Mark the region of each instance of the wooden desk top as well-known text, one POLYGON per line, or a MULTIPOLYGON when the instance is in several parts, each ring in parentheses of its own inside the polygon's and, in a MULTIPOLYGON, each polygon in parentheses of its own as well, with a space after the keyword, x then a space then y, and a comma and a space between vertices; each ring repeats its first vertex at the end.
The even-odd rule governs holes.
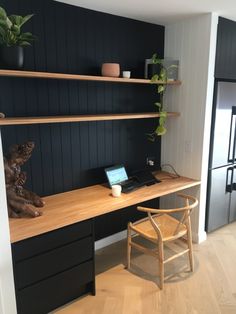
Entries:
POLYGON ((42 216, 35 218, 30 218, 10 219, 10 234, 12 243, 26 239, 35 236, 88 219, 133 205, 169 194, 195 186, 200 185, 200 181, 199 181, 184 177, 174 178, 169 174, 164 172, 157 172, 156 177, 163 181, 162 182, 151 186, 145 186, 128 194, 122 194, 121 197, 117 198, 112 197, 110 189, 104 185, 96 185, 63 193, 50 196, 44 198, 46 205, 42 208, 43 214, 42 216))

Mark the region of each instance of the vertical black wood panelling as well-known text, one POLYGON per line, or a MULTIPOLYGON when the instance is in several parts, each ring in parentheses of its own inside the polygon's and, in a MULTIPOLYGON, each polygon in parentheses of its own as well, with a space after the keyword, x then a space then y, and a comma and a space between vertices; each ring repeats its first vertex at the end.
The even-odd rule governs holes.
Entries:
MULTIPOLYGON (((33 70, 98 75, 101 73, 101 64, 105 62, 119 62, 122 70, 131 70, 133 77, 143 77, 145 58, 149 58, 155 50, 163 58, 164 40, 164 27, 93 11, 60 3, 50 0, 4 0, 0 3, 11 14, 15 13, 24 14, 34 13, 35 15, 24 29, 37 35, 37 40, 32 47, 25 48, 25 70, 33 70)), ((27 183, 28 187, 41 195, 47 195, 93 184, 105 180, 101 174, 97 175, 92 169, 118 163, 123 163, 130 169, 145 167, 146 156, 155 156, 159 165, 160 158, 160 139, 155 143, 148 142, 146 134, 152 130, 156 122, 152 120, 128 120, 125 121, 87 122, 81 123, 6 127, 2 129, 4 153, 12 143, 20 143, 32 139, 36 145, 32 158, 24 167, 28 176, 27 183)), ((0 111, 5 112, 6 116, 34 116, 82 114, 140 112, 156 110, 153 104, 156 100, 156 93, 153 86, 94 82, 68 81, 14 78, 0 78, 0 111)))

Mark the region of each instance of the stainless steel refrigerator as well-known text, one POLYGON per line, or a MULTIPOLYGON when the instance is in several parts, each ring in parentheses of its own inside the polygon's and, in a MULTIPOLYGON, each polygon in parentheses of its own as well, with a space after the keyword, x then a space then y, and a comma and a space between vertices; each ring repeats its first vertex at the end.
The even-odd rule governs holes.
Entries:
POLYGON ((236 220, 236 82, 216 81, 215 86, 212 127, 211 134, 211 142, 209 166, 208 183, 206 217, 206 231, 209 232, 214 230, 235 220, 236 220))

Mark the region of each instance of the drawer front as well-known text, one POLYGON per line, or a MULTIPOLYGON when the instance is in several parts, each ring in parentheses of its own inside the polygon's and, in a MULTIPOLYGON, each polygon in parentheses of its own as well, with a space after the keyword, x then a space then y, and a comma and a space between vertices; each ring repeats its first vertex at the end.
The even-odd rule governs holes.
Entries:
POLYGON ((81 295, 81 287, 94 280, 93 263, 91 260, 62 273, 24 289, 17 293, 17 314, 45 314, 66 303, 76 298, 81 295))
POLYGON ((15 265, 14 272, 15 276, 16 288, 21 289, 25 287, 47 278, 79 264, 93 258, 93 241, 92 236, 69 244, 48 252, 17 263, 15 265))
POLYGON ((92 234, 92 219, 81 222, 62 228, 34 237, 21 241, 12 244, 12 248, 13 258, 14 262, 29 258, 34 256, 51 250, 69 243, 83 238, 92 234))

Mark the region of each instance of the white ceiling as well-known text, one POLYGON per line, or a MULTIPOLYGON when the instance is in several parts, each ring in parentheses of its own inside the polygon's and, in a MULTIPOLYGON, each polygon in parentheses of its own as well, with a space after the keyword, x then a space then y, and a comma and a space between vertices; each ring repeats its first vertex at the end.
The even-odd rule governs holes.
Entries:
POLYGON ((187 17, 204 13, 215 12, 224 17, 234 20, 236 20, 236 0, 158 0, 55 0, 57 1, 75 5, 94 10, 131 18, 152 23, 165 25, 168 24, 173 23, 187 17))

